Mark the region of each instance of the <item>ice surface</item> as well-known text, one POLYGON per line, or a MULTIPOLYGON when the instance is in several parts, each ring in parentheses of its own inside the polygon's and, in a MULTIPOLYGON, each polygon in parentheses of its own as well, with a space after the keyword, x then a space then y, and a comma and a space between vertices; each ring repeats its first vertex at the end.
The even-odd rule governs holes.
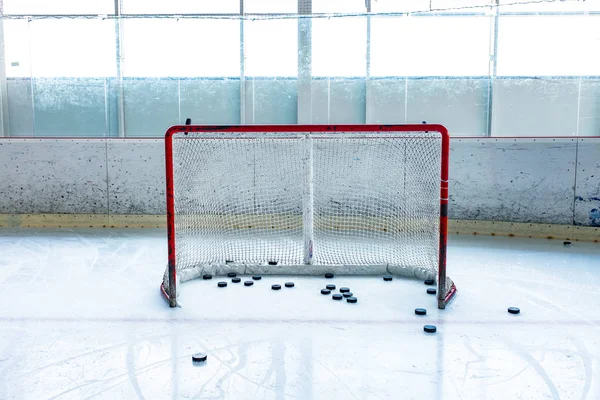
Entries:
POLYGON ((600 399, 600 245, 574 242, 571 247, 563 247, 562 241, 456 236, 449 237, 448 275, 457 283, 458 295, 445 311, 437 310, 435 296, 425 294, 426 286, 419 281, 399 279, 386 283, 379 277, 265 277, 250 287, 230 283, 227 288, 217 288, 217 280, 192 280, 181 285, 180 308, 171 309, 158 292, 166 260, 166 236, 164 230, 0 230, 0 399, 166 398, 231 399, 518 399, 600 399), (349 287, 360 301, 356 304, 334 301, 318 292, 327 282, 349 287), (191 356, 199 351, 209 354, 205 365, 193 366, 191 356), (293 280, 297 287, 271 291, 271 284, 293 280), (438 325, 437 334, 423 334, 424 324, 438 325), (413 313, 415 307, 427 307, 428 315, 420 318, 413 313), (508 306, 521 307, 521 316, 507 314, 508 306))

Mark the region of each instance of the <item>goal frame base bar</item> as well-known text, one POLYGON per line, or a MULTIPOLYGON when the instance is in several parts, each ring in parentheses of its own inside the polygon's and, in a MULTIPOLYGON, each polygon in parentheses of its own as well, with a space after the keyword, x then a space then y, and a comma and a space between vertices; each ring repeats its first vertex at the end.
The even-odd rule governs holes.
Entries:
MULTIPOLYGON (((454 296, 457 290, 453 282, 446 275, 446 256, 448 221, 448 182, 449 152, 449 135, 447 130, 444 126, 435 124, 408 124, 406 125, 245 125, 223 126, 177 125, 168 129, 165 135, 166 196, 167 205, 168 264, 166 273, 160 288, 163 295, 168 301, 171 307, 177 307, 177 287, 178 280, 176 264, 174 171, 173 158, 173 136, 179 133, 203 133, 217 135, 221 133, 314 133, 331 134, 340 133, 383 132, 387 133, 428 132, 436 132, 440 134, 442 152, 441 156, 440 189, 439 259, 437 275, 437 290, 438 308, 443 309, 454 296)), ((321 272, 335 272, 334 266, 320 266, 321 272)), ((293 273, 300 274, 308 265, 302 265, 293 273)), ((369 275, 373 275, 375 271, 371 270, 369 275)))

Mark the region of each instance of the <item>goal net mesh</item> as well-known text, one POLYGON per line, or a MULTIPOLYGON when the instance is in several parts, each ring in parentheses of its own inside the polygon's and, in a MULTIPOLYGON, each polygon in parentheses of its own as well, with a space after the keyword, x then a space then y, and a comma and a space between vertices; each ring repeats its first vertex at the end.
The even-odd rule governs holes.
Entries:
POLYGON ((348 274, 389 273, 425 279, 437 279, 440 229, 440 171, 442 151, 442 137, 438 132, 288 133, 178 133, 173 136, 173 173, 175 216, 176 270, 181 282, 205 274, 216 274, 229 272, 250 273, 315 274, 331 271, 348 274), (307 265, 307 251, 313 257, 307 265))

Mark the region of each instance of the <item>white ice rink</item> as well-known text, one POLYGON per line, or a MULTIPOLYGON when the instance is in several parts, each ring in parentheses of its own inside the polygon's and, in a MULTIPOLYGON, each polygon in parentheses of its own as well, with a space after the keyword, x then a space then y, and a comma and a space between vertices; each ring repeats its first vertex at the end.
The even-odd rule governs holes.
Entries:
POLYGON ((380 277, 265 277, 250 287, 231 283, 224 289, 217 288, 218 279, 189 281, 181 285, 180 308, 171 309, 158 292, 166 260, 166 236, 164 230, 0 230, 0 399, 395 399, 600 399, 600 244, 574 242, 571 247, 564 247, 561 241, 509 238, 450 236, 448 270, 459 291, 447 310, 437 311, 435 297, 427 294, 423 282, 400 279, 384 283, 380 277), (359 303, 335 302, 318 291, 328 283, 351 288, 359 303), (202 366, 192 365, 191 354, 205 351, 209 360, 202 366), (271 291, 270 284, 294 280, 296 288, 271 291), (437 334, 423 333, 424 324, 438 325, 437 334), (508 306, 520 306, 522 313, 516 316, 505 312, 508 306), (420 317, 413 314, 416 307, 428 308, 428 316, 420 317))

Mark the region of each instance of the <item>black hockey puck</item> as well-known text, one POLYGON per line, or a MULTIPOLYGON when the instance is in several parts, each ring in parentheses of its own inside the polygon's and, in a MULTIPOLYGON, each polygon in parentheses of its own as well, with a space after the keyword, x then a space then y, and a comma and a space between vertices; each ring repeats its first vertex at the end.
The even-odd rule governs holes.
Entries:
POLYGON ((326 289, 333 290, 337 289, 336 288, 336 286, 332 284, 328 284, 327 286, 326 284, 326 289))
POLYGON ((416 308, 415 311, 414 311, 416 315, 426 315, 427 313, 426 309, 422 308, 416 308))
POLYGON ((357 303, 357 298, 355 297, 349 297, 346 299, 348 303, 357 303))
POLYGON ((192 361, 195 362, 205 362, 207 359, 207 354, 203 353, 197 353, 192 355, 192 361))
POLYGON ((281 285, 277 284, 273 284, 271 287, 272 290, 279 290, 281 289, 281 285))
POLYGON ((428 333, 435 333, 437 330, 436 326, 432 325, 425 325, 424 327, 424 331, 428 333))
POLYGON ((330 290, 326 289, 321 289, 321 294, 325 295, 329 295, 331 292, 330 290))
POLYGON ((209 280, 212 279, 212 275, 208 274, 204 274, 202 278, 205 280, 209 280))
POLYGON ((261 280, 262 278, 262 276, 260 275, 253 275, 252 278, 254 280, 261 280))
POLYGON ((326 278, 330 279, 334 277, 334 274, 332 273, 326 273, 325 275, 325 279, 326 278))
POLYGON ((425 280, 424 283, 426 285, 434 285, 435 281, 432 279, 427 279, 429 280, 425 280))
POLYGON ((237 277, 235 277, 230 280, 234 283, 239 283, 241 282, 241 278, 237 277))
POLYGON ((276 265, 279 263, 276 261, 268 261, 268 265, 276 265))
POLYGON ((231 278, 238 276, 237 275, 237 274, 233 272, 231 272, 226 275, 231 278))
POLYGON ((353 295, 353 293, 351 292, 344 292, 343 295, 344 297, 349 298, 347 297, 352 297, 353 295))
POLYGON ((431 295, 435 295, 437 292, 438 291, 434 288, 428 288, 427 291, 427 293, 431 295))
POLYGON ((509 307, 508 310, 509 313, 512 314, 518 314, 520 313, 520 309, 516 307, 509 307))
POLYGON ((227 287, 227 282, 221 281, 222 282, 218 282, 218 287, 223 288, 223 287, 227 287))
POLYGON ((295 286, 294 282, 286 282, 285 285, 285 287, 289 288, 293 288, 295 286))
POLYGON ((383 279, 385 281, 392 281, 393 279, 393 277, 388 275, 389 276, 384 276, 383 279))
POLYGON ((255 283, 252 281, 245 281, 244 284, 244 286, 251 286, 255 283))
POLYGON ((340 287, 339 291, 342 293, 350 292, 350 289, 347 287, 340 287))
POLYGON ((569 241, 564 241, 563 244, 565 246, 571 246, 572 243, 569 241))
POLYGON ((234 261, 232 260, 225 260, 226 265, 227 264, 234 263, 234 261))
POLYGON ((338 301, 343 299, 343 296, 340 294, 333 294, 332 297, 333 300, 338 300, 338 301))

